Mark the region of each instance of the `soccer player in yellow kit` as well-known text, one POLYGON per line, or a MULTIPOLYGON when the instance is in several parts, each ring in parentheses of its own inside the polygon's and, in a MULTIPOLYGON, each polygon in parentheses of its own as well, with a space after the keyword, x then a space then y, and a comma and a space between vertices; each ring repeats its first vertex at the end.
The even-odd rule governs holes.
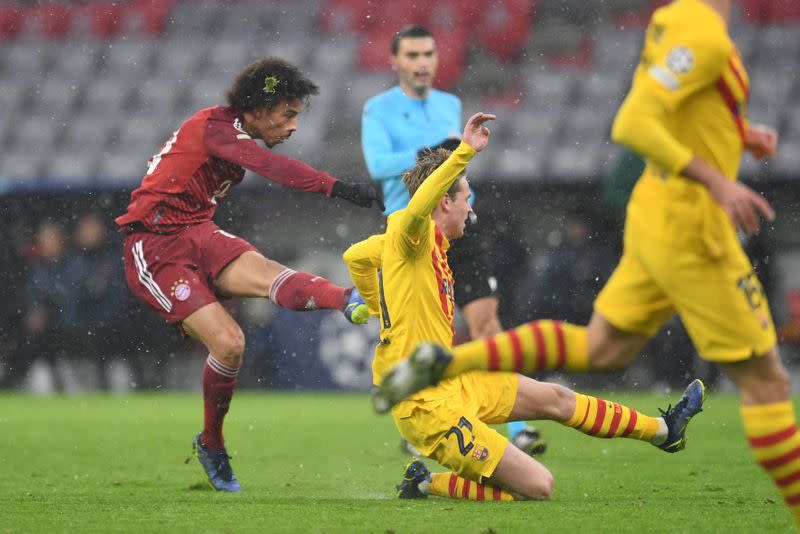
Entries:
MULTIPOLYGON (((750 235, 759 230, 759 216, 774 219, 772 208, 760 195, 736 181, 742 150, 747 149, 757 158, 774 155, 778 137, 773 129, 749 124, 746 113, 750 82, 738 51, 727 33, 731 0, 680 0, 656 10, 648 27, 640 60, 631 88, 615 119, 611 138, 634 149, 648 161, 628 204, 623 258, 595 302, 595 311, 587 329, 563 324, 561 337, 541 334, 549 322, 535 321, 493 338, 456 347, 451 360, 442 371, 417 380, 398 380, 410 385, 409 392, 444 377, 475 369, 538 371, 557 367, 576 370, 626 367, 674 312, 680 315, 702 358, 717 363, 739 388, 743 425, 756 460, 770 474, 799 525, 800 521, 800 435, 797 430, 788 377, 779 357, 774 327, 765 294, 738 239, 737 228, 750 235)), ((413 359, 402 363, 406 372, 414 370, 413 359)), ((423 361, 432 359, 427 349, 423 361)))
MULTIPOLYGON (((431 474, 423 463, 415 459, 408 465, 397 495, 403 498, 420 498, 429 495, 476 500, 546 499, 552 493, 553 477, 543 465, 517 448, 487 424, 519 420, 550 419, 597 438, 627 437, 649 442, 671 453, 683 448, 685 428, 690 418, 702 409, 703 389, 701 381, 692 382, 684 410, 665 412, 662 417, 650 417, 620 404, 576 393, 559 385, 540 382, 516 373, 471 372, 439 383, 397 404, 392 411, 394 421, 402 436, 424 455, 437 460, 451 472, 431 474)), ((421 155, 416 166, 402 177, 412 196, 407 208, 390 215, 385 234, 376 235, 349 248, 343 255, 352 279, 373 314, 381 316, 381 336, 373 364, 373 381, 378 386, 389 368, 404 357, 421 341, 432 341, 451 347, 453 334, 454 282, 446 256, 451 240, 463 236, 466 219, 472 210, 468 201, 470 193, 464 173, 469 160, 488 143, 489 131, 483 124, 495 116, 479 113, 469 118, 460 145, 452 154, 444 148, 421 155)))

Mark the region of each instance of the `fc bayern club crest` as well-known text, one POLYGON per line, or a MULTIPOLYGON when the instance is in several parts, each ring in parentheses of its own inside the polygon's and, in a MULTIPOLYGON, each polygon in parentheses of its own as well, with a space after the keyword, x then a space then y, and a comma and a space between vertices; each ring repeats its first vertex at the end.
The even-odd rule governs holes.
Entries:
POLYGON ((171 291, 175 298, 179 301, 186 301, 190 297, 191 293, 191 287, 187 280, 180 279, 172 285, 171 291))

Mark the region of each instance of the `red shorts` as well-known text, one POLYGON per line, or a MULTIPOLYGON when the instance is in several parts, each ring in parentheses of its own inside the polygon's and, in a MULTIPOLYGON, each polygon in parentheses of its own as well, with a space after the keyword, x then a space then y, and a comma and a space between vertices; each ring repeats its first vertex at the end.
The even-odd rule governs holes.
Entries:
POLYGON ((124 261, 127 284, 136 297, 163 316, 170 323, 179 323, 195 311, 206 305, 219 300, 214 288, 215 281, 220 272, 232 261, 247 251, 258 251, 246 241, 222 230, 211 221, 191 226, 177 233, 165 235, 146 232, 134 232, 127 235, 124 246, 124 261))

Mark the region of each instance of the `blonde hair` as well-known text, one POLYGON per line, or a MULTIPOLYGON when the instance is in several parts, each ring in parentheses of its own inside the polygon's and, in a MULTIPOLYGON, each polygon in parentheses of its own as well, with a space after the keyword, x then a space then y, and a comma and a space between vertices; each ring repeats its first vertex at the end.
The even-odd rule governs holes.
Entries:
MULTIPOLYGON (((439 167, 448 159, 452 152, 443 148, 439 148, 435 150, 425 150, 417 159, 414 167, 402 175, 402 181, 406 187, 410 196, 414 195, 424 181, 439 167)), ((459 180, 464 176, 463 172, 454 182, 448 190, 447 195, 454 200, 459 189, 459 180)))

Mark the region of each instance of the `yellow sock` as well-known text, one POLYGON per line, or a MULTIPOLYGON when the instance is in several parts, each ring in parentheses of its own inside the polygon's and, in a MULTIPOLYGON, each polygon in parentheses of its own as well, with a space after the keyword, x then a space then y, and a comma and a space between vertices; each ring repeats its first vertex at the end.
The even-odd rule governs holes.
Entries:
POLYGON ((654 438, 660 426, 658 419, 640 413, 624 405, 585 395, 575 392, 576 400, 575 411, 569 420, 562 424, 576 429, 588 435, 603 438, 624 437, 637 439, 650 442, 654 438))
POLYGON ((557 321, 543 320, 530 322, 488 338, 473 341, 454 347, 453 352, 454 358, 443 374, 447 378, 472 370, 511 371, 531 375, 542 371, 560 369, 576 371, 584 371, 588 369, 588 350, 586 328, 557 321))
POLYGON ((793 406, 790 401, 776 403, 741 407, 741 415, 752 452, 756 459, 772 478, 794 518, 796 525, 800 528, 800 435, 797 428, 793 406))
POLYGON ((436 473, 432 474, 432 479, 429 489, 429 494, 443 497, 470 500, 485 501, 483 500, 496 501, 507 501, 514 500, 511 494, 498 488, 485 484, 480 484, 458 476, 454 473, 436 473))

